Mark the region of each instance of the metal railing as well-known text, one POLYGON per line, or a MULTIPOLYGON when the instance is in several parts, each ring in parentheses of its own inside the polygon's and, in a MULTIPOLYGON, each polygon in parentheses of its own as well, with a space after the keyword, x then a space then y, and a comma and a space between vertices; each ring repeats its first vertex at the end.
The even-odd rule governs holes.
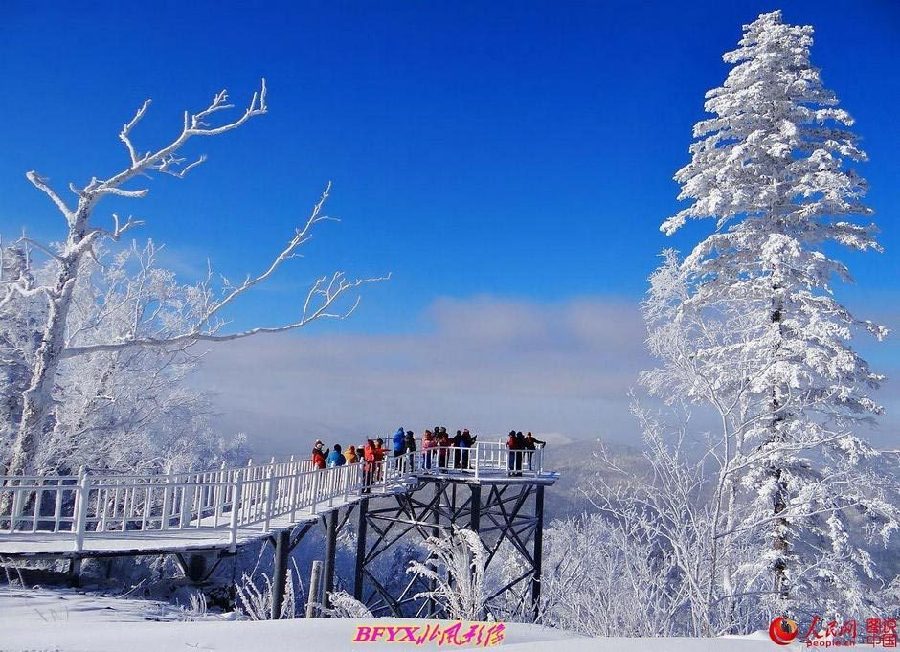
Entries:
POLYGON ((369 493, 389 490, 419 475, 470 474, 477 479, 484 475, 534 476, 543 473, 542 450, 508 450, 504 443, 478 442, 472 447, 436 447, 374 461, 364 461, 321 469, 315 468, 310 460, 272 462, 196 473, 127 475, 95 474, 82 470, 78 476, 0 476, 0 504, 9 506, 0 516, 0 538, 40 533, 72 539, 75 552, 84 550, 85 535, 99 533, 137 537, 141 531, 227 529, 232 547, 238 542, 240 529, 255 525, 268 532, 272 519, 285 517, 291 523, 299 516, 309 516, 369 493))

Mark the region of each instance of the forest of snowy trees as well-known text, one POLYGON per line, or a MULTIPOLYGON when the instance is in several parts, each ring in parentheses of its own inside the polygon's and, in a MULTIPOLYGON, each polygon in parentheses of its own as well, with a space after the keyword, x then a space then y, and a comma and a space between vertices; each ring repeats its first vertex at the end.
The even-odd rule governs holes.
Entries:
MULTIPOLYGON (((884 339, 888 329, 854 314, 840 299, 852 272, 839 259, 842 251, 881 252, 861 170, 866 157, 849 117, 812 62, 813 28, 786 24, 778 11, 761 15, 746 27, 737 48, 723 56, 731 68, 723 84, 706 93, 707 118, 694 126, 689 162, 675 174, 684 208, 662 222, 661 231, 672 235, 692 220, 703 220, 707 235, 686 253, 665 249, 641 307, 654 366, 642 373, 631 409, 643 435, 643 457, 637 469, 606 449, 592 460, 603 472, 580 488, 582 515, 555 521, 546 532, 539 623, 589 634, 624 636, 713 636, 748 633, 766 626, 773 616, 892 614, 900 610, 897 531, 900 524, 900 485, 896 465, 866 441, 866 427, 883 412, 876 393, 885 377, 852 346, 856 338, 884 339), (699 430, 690 413, 712 414, 715 428, 699 430)), ((315 320, 350 316, 358 302, 354 289, 382 278, 353 279, 338 271, 316 280, 293 322, 229 331, 227 310, 292 259, 324 220, 328 188, 283 247, 256 272, 235 283, 212 273, 198 283, 185 283, 159 263, 159 244, 129 240, 141 222, 116 218, 102 226, 96 207, 106 197, 140 200, 150 175, 184 178, 206 159, 184 154, 193 141, 226 134, 267 112, 265 82, 234 121, 216 121, 232 107, 224 90, 199 112, 186 112, 171 141, 148 152, 135 143, 134 132, 150 107, 148 100, 122 128, 119 138, 127 156, 122 170, 61 193, 33 170, 26 177, 60 212, 60 238, 41 243, 26 235, 0 246, 0 465, 7 475, 75 473, 82 467, 120 471, 172 471, 246 461, 244 436, 214 431, 209 398, 193 387, 192 374, 203 362, 203 344, 301 328, 315 320)), ((439 584, 435 594, 467 617, 485 617, 483 553, 466 530, 454 550, 438 539, 428 542, 433 550, 463 559, 455 582, 439 584)), ((515 557, 510 553, 506 570, 515 575, 515 557)), ((430 578, 426 564, 411 569, 430 578)))

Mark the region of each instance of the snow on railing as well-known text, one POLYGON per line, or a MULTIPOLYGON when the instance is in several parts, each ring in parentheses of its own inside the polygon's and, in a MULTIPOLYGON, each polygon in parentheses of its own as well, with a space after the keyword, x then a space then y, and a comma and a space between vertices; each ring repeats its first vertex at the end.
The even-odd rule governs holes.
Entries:
POLYGON ((476 480, 483 475, 534 476, 543 473, 542 450, 507 450, 505 443, 478 442, 472 447, 435 447, 374 462, 359 462, 322 469, 315 468, 310 460, 272 462, 203 472, 123 475, 95 474, 82 470, 78 476, 0 476, 0 497, 11 493, 11 499, 0 503, 10 505, 8 513, 0 513, 0 536, 34 533, 50 533, 73 538, 75 551, 83 550, 85 535, 95 533, 124 534, 133 532, 199 529, 229 529, 231 545, 236 545, 241 527, 258 526, 267 532, 273 519, 284 517, 293 524, 299 515, 308 517, 374 491, 386 492, 419 475, 473 475, 476 480))

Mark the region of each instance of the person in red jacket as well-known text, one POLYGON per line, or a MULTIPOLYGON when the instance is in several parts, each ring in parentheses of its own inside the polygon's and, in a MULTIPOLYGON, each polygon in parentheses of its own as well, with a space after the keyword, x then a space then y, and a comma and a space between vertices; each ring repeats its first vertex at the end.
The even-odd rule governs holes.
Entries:
POLYGON ((508 450, 508 470, 511 475, 517 475, 516 469, 520 464, 518 456, 522 454, 518 452, 519 448, 519 443, 515 431, 510 431, 506 442, 508 450))
POLYGON ((324 448, 324 443, 320 440, 316 440, 312 453, 312 461, 315 468, 320 469, 326 468, 326 454, 324 448))
POLYGON ((441 426, 436 434, 437 438, 437 446, 439 450, 438 455, 438 468, 442 471, 446 470, 448 449, 450 445, 450 440, 445 427, 441 426))
POLYGON ((375 439, 375 445, 373 450, 375 466, 375 482, 381 482, 384 478, 383 471, 385 466, 381 463, 385 458, 384 440, 381 438, 375 439))
POLYGON ((422 448, 424 459, 424 467, 429 470, 431 469, 434 461, 434 449, 437 445, 436 441, 431 430, 425 430, 422 443, 422 448))

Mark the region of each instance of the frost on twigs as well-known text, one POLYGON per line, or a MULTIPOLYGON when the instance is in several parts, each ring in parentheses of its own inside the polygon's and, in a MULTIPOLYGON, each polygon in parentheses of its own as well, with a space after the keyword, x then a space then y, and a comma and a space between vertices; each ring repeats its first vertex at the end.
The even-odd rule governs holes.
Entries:
MULTIPOLYGON (((267 573, 259 573, 260 581, 256 581, 251 574, 243 573, 240 582, 235 584, 237 608, 242 617, 251 620, 267 620, 272 618, 273 592, 273 580, 267 573)), ((286 574, 283 600, 280 615, 280 619, 292 619, 296 617, 297 609, 297 595, 294 577, 296 572, 290 569, 286 574)))
MULTIPOLYGON (((220 136, 267 112, 265 79, 237 117, 224 118, 235 107, 225 90, 215 94, 204 110, 185 112, 181 127, 170 141, 156 149, 144 150, 136 144, 135 129, 151 108, 148 99, 122 128, 118 136, 128 155, 127 165, 109 176, 93 176, 86 185, 69 185, 75 200, 67 201, 36 171, 29 171, 26 178, 54 204, 64 218, 65 234, 57 247, 22 238, 15 247, 38 251, 49 258, 49 271, 40 277, 4 273, 0 287, 0 318, 6 309, 19 314, 23 305, 39 302, 30 325, 32 346, 20 356, 27 370, 19 377, 26 385, 16 390, 14 434, 7 458, 0 460, 14 476, 33 471, 47 441, 59 438, 59 376, 63 365, 84 365, 102 355, 132 359, 158 354, 137 352, 158 349, 161 357, 172 351, 183 351, 200 341, 226 341, 263 333, 275 333, 301 328, 318 319, 345 319, 353 313, 361 298, 354 292, 363 285, 390 277, 354 278, 340 270, 320 277, 310 287, 293 320, 229 332, 226 312, 241 296, 273 276, 287 261, 298 257, 320 222, 330 219, 323 212, 330 185, 280 250, 257 271, 239 283, 215 282, 213 274, 194 286, 179 286, 177 297, 171 295, 158 302, 149 283, 130 283, 125 297, 119 297, 132 313, 129 319, 135 327, 107 330, 101 327, 113 314, 125 324, 122 307, 104 303, 95 314, 96 324, 90 326, 78 316, 89 308, 76 297, 76 288, 84 288, 89 261, 100 262, 103 242, 118 241, 143 221, 112 215, 111 223, 98 224, 95 213, 103 197, 110 195, 123 199, 141 199, 149 188, 132 186, 131 181, 148 181, 154 171, 182 178, 206 159, 184 155, 185 146, 194 138, 220 136), (177 304, 182 306, 177 320, 168 311, 177 304)), ((92 401, 106 402, 115 395, 107 386, 92 401)))
POLYGON ((487 552, 478 534, 471 530, 454 526, 452 531, 428 538, 422 543, 429 555, 425 562, 411 562, 407 572, 433 582, 436 588, 431 591, 421 593, 416 596, 434 599, 440 604, 448 618, 463 620, 481 620, 485 614, 485 567, 487 559, 487 552))
POLYGON ((374 616, 368 607, 345 591, 336 591, 328 593, 330 607, 326 608, 320 606, 320 610, 323 614, 331 617, 361 619, 368 619, 374 616))

